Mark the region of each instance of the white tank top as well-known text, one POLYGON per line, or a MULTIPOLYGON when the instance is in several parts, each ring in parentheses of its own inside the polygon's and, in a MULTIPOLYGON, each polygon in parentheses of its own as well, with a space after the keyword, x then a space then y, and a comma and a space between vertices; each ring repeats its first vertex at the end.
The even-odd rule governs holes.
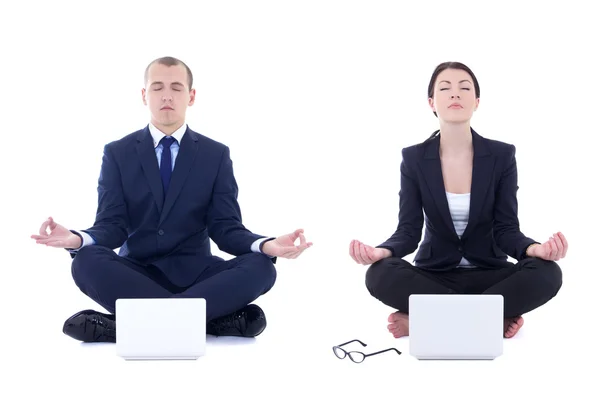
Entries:
MULTIPOLYGON (((446 192, 447 199, 450 213, 454 226, 456 232, 459 238, 461 238, 467 225, 469 216, 470 204, 470 193, 460 194, 446 192)), ((463 257, 458 267, 475 267, 463 257)))

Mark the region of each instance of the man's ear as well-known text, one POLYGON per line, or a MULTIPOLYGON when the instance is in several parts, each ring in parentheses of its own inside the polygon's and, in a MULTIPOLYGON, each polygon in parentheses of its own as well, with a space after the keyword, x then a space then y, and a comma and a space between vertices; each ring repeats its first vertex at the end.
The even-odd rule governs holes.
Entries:
POLYGON ((195 89, 191 89, 189 93, 190 95, 190 99, 188 103, 188 106, 192 106, 194 104, 196 95, 196 91, 195 89))

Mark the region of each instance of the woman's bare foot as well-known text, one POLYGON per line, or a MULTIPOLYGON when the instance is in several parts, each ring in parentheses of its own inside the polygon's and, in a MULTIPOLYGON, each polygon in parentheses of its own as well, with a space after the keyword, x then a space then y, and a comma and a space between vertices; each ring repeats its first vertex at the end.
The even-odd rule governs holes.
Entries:
POLYGON ((516 334, 523 325, 524 324, 524 320, 520 315, 519 317, 509 318, 505 318, 504 323, 504 337, 507 338, 511 338, 516 335, 516 334))
POLYGON ((404 336, 408 336, 409 332, 408 321, 408 315, 400 312, 395 312, 390 315, 388 319, 389 324, 388 325, 388 330, 393 334, 394 338, 399 338, 404 336))

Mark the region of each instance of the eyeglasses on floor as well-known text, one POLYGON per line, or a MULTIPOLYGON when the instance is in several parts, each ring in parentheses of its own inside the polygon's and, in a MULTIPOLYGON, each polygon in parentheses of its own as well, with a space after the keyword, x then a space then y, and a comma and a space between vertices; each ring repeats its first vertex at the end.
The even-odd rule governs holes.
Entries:
POLYGON ((403 354, 400 351, 394 348, 390 348, 372 353, 366 354, 362 352, 356 351, 352 351, 348 352, 341 347, 357 341, 359 343, 364 347, 368 346, 361 341, 357 339, 338 345, 333 347, 333 352, 338 358, 343 359, 347 356, 351 359, 350 360, 356 363, 362 363, 366 357, 384 353, 390 351, 395 351, 399 355, 403 354))

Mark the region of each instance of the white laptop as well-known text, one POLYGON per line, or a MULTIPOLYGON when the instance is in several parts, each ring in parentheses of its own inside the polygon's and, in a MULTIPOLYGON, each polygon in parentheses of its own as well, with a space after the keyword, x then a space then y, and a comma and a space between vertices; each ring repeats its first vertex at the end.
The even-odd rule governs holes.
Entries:
POLYGON ((117 299, 116 304, 116 349, 117 355, 127 360, 178 360, 187 359, 194 360, 205 354, 206 342, 206 301, 202 298, 166 298, 164 299, 117 299))
POLYGON ((409 296, 409 354, 421 360, 441 360, 464 359, 492 360, 503 354, 504 299, 502 295, 472 295, 450 294, 424 295, 420 294, 409 296))

